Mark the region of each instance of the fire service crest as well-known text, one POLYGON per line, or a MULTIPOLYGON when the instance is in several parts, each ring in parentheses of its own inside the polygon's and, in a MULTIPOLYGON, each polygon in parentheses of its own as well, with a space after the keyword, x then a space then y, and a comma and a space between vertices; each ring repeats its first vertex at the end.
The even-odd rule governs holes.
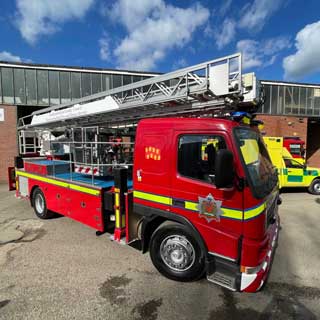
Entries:
POLYGON ((214 199, 214 198, 210 193, 208 196, 204 198, 202 197, 198 197, 199 201, 198 207, 199 211, 199 217, 204 218, 209 222, 213 220, 220 221, 220 217, 223 213, 221 209, 221 207, 222 201, 218 201, 214 199))

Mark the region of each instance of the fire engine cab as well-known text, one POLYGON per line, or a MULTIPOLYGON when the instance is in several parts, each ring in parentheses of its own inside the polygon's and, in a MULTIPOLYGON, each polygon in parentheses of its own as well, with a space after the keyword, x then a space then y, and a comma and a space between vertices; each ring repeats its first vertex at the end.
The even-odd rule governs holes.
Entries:
POLYGON ((131 84, 126 86, 80 99, 71 103, 53 107, 34 112, 30 118, 21 118, 19 132, 21 156, 15 160, 16 197, 29 199, 37 216, 43 220, 58 213, 79 221, 95 229, 98 234, 109 232, 113 240, 125 243, 144 252, 149 252, 152 262, 159 272, 168 278, 179 281, 191 281, 206 276, 209 281, 235 291, 255 292, 263 286, 268 275, 277 241, 279 227, 278 208, 278 179, 252 114, 261 101, 254 74, 241 75, 241 54, 235 54, 131 84), (30 158, 27 148, 30 136, 35 143, 30 158))

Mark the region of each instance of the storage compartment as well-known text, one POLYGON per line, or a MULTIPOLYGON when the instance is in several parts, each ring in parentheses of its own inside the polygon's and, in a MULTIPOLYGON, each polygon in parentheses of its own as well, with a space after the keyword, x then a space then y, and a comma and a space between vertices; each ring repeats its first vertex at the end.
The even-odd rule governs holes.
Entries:
POLYGON ((24 163, 24 167, 26 172, 38 174, 43 175, 49 175, 53 176, 57 174, 66 173, 70 171, 70 166, 69 162, 60 161, 52 160, 25 160, 24 163))

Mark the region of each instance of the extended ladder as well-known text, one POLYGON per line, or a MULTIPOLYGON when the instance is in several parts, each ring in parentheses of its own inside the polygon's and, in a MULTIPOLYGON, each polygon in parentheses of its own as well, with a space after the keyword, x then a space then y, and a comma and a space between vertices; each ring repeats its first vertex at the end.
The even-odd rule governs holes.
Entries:
POLYGON ((64 104, 43 109, 32 113, 28 124, 28 117, 20 118, 19 123, 19 129, 34 128, 47 128, 73 126, 106 125, 134 123, 142 118, 187 114, 224 108, 232 109, 236 106, 247 101, 253 105, 257 99, 257 91, 254 74, 242 76, 241 53, 210 61, 165 74, 100 93, 89 96, 64 104))

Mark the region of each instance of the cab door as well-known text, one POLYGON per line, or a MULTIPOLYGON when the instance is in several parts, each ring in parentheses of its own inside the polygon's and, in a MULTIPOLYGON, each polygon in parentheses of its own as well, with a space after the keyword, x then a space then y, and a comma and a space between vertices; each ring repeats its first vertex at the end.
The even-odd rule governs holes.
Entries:
POLYGON ((284 172, 284 187, 301 187, 306 185, 306 182, 304 178, 304 166, 302 165, 297 161, 291 158, 283 158, 284 163, 285 167, 284 172))
POLYGON ((172 163, 172 205, 171 209, 172 213, 178 214, 187 218, 198 230, 205 240, 209 252, 223 256, 234 260, 238 258, 238 242, 242 232, 243 206, 243 193, 233 186, 227 189, 217 189, 214 183, 215 175, 215 158, 220 149, 229 149, 234 153, 231 142, 228 135, 224 131, 208 132, 183 132, 179 131, 174 133, 175 149, 174 160, 172 163))

